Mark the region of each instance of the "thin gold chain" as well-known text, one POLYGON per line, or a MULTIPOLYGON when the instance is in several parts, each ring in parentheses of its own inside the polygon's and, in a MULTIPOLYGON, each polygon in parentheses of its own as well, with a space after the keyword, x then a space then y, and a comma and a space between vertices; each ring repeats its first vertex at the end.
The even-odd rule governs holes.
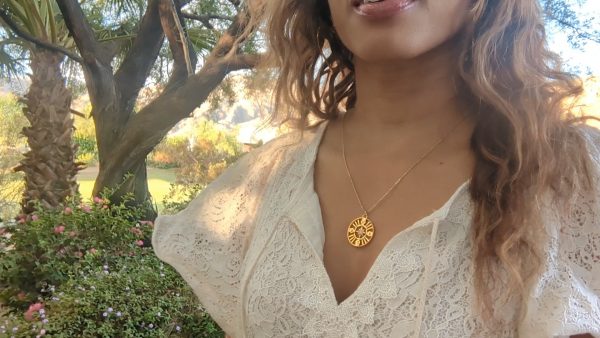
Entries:
POLYGON ((345 112, 342 116, 342 153, 345 166, 348 176, 350 180, 357 199, 360 205, 364 212, 364 215, 368 217, 368 213, 375 209, 389 194, 402 180, 406 175, 424 159, 441 143, 456 129, 466 120, 466 117, 464 118, 458 123, 447 133, 441 138, 426 152, 412 165, 404 172, 388 190, 369 210, 366 210, 362 203, 360 199, 353 180, 349 170, 345 154, 344 137, 344 118, 346 114, 345 112))

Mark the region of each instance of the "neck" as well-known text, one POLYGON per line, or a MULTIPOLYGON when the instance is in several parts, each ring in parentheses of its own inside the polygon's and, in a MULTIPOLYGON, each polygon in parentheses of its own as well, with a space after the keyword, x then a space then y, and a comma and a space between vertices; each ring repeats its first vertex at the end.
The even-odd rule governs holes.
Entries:
POLYGON ((457 71, 456 62, 458 54, 455 41, 450 41, 417 58, 379 62, 368 62, 355 57, 354 62, 357 100, 348 117, 348 126, 360 126, 361 130, 374 131, 384 134, 397 134, 399 130, 422 128, 433 125, 442 126, 460 120, 466 111, 466 104, 458 95, 456 87, 457 71))

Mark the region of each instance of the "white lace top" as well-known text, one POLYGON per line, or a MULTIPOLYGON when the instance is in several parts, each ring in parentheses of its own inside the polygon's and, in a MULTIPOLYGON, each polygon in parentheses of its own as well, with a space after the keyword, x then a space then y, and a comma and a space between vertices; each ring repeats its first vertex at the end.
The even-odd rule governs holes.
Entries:
MULTIPOLYGON (((318 145, 326 125, 326 120, 313 131, 307 131, 301 140, 297 131, 281 136, 244 155, 206 188, 182 211, 174 215, 161 215, 156 219, 152 243, 158 257, 175 268, 192 288, 206 310, 227 334, 235 338, 246 337, 556 337, 587 333, 600 337, 600 193, 579 197, 575 212, 569 217, 559 217, 547 206, 544 218, 552 240, 547 244, 545 269, 528 298, 525 320, 518 325, 514 320, 517 312, 509 307, 502 309, 506 323, 503 332, 488 333, 472 307, 473 295, 469 231, 472 208, 467 189, 469 182, 465 182, 442 207, 396 235, 388 242, 355 292, 338 305, 323 260, 324 233, 320 207, 313 183, 313 171, 318 145)), ((594 160, 594 174, 600 178, 600 135, 590 128, 584 128, 594 160)))

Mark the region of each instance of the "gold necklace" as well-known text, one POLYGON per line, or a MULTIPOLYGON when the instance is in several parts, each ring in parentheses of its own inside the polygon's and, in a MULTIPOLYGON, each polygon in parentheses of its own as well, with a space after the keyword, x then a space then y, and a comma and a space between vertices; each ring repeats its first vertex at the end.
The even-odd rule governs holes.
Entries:
POLYGON ((388 190, 370 209, 366 211, 358 195, 356 188, 349 170, 345 155, 344 138, 344 118, 346 114, 345 112, 342 116, 342 153, 346 170, 357 199, 363 211, 362 215, 352 220, 347 229, 347 239, 350 244, 355 247, 362 247, 370 243, 375 233, 375 227, 368 214, 376 208, 402 180, 406 175, 424 159, 441 143, 460 125, 466 120, 466 116, 458 123, 445 135, 441 138, 411 166, 404 172, 388 190))

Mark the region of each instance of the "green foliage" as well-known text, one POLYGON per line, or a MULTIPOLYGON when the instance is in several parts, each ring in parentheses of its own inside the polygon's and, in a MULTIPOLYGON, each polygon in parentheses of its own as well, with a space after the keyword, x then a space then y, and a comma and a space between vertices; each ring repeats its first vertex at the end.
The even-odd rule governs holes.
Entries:
POLYGON ((97 144, 95 138, 91 138, 87 136, 75 134, 73 138, 74 143, 78 146, 77 151, 76 158, 78 162, 83 162, 89 165, 95 163, 98 159, 98 153, 97 144))
POLYGON ((205 185, 198 184, 188 185, 175 184, 171 184, 168 192, 163 199, 163 208, 162 213, 169 214, 174 214, 184 209, 198 194, 201 190, 205 188, 205 185))
MULTIPOLYGON (((94 165, 98 160, 98 152, 95 131, 95 126, 93 121, 90 117, 86 118, 77 116, 74 121, 75 131, 73 136, 73 140, 77 147, 76 161, 88 164, 86 165, 94 165)), ((85 112, 88 114, 92 107, 88 104, 85 108, 85 112)))
POLYGON ((173 136, 165 138, 158 146, 157 145, 148 157, 148 164, 154 167, 166 169, 179 167, 179 162, 180 154, 187 151, 188 147, 188 137, 184 136, 173 136))
POLYGON ((3 324, 8 332, 17 327, 14 337, 30 337, 43 331, 53 337, 222 337, 223 332, 204 311, 190 288, 175 270, 158 259, 150 246, 153 222, 140 220, 144 210, 125 206, 134 198, 128 194, 120 205, 111 205, 106 197, 111 193, 106 192, 87 204, 81 203, 79 197, 68 201, 63 210, 45 210, 39 207, 33 215, 19 217, 18 222, 10 224, 0 232, 0 261, 0 301, 8 307, 8 322, 3 324))
POLYGON ((26 139, 22 136, 21 131, 28 123, 25 117, 22 113, 22 106, 18 101, 16 96, 8 94, 6 95, 0 95, 0 125, 3 125, 0 129, 0 218, 5 219, 17 213, 19 209, 18 201, 22 193, 22 173, 16 173, 11 169, 16 166, 21 158, 21 153, 27 149, 26 139))
MULTIPOLYGON (((237 130, 230 131, 219 128, 216 123, 203 118, 198 121, 189 136, 174 136, 168 137, 152 151, 148 158, 149 165, 161 168, 176 168, 176 183, 188 186, 205 186, 220 174, 228 165, 236 160, 242 153, 240 144, 237 140, 237 130)), ((173 192, 173 196, 181 194, 181 191, 173 192)))
POLYGON ((218 128, 216 123, 202 118, 198 123, 194 130, 193 134, 195 138, 192 142, 192 146, 180 154, 179 159, 179 167, 177 171, 177 183, 187 185, 206 185, 220 175, 225 168, 242 155, 241 146, 237 140, 235 131, 228 131, 218 128))
POLYGON ((176 182, 171 184, 169 190, 162 200, 163 206, 162 213, 173 214, 185 208, 195 196, 243 154, 239 143, 236 137, 237 131, 229 131, 218 128, 217 124, 207 119, 201 119, 195 127, 193 133, 194 139, 189 141, 187 137, 177 136, 168 138, 164 141, 151 153, 149 163, 154 166, 163 166, 172 165, 176 167, 176 182))
MULTIPOLYGON (((22 112, 22 106, 15 95, 9 94, 0 95, 0 124, 3 126, 0 129, 0 147, 6 147, 10 146, 15 147, 26 145, 26 139, 21 135, 21 131, 28 123, 22 112)), ((2 151, 3 156, 6 154, 2 151)))

